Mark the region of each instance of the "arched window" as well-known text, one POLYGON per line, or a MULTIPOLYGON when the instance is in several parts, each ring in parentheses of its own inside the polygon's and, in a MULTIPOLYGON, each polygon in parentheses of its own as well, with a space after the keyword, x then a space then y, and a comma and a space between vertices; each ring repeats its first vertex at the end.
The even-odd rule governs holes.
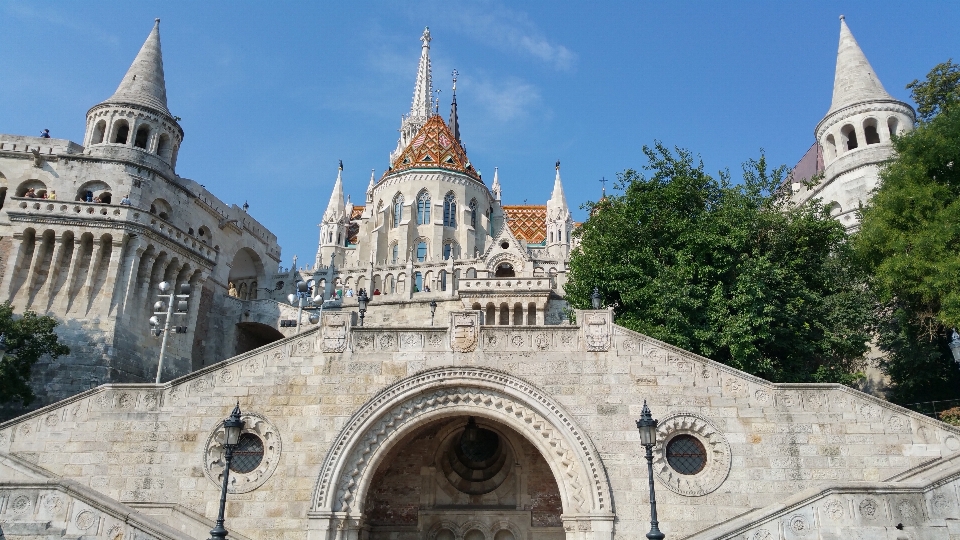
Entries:
POLYGON ((443 259, 448 260, 452 257, 458 257, 458 252, 457 245, 454 241, 449 241, 443 244, 443 259))
POLYGON ((402 194, 398 194, 394 197, 393 204, 393 229, 399 226, 402 219, 402 214, 403 204, 404 200, 402 194))
POLYGON ((391 263, 395 264, 398 262, 399 254, 399 247, 397 243, 393 243, 391 249, 391 263))
POLYGON ((417 198, 417 225, 430 224, 430 210, 431 200, 429 194, 425 191, 419 194, 417 198))
POLYGON ((423 292, 423 276, 421 272, 418 271, 414 273, 414 285, 413 283, 414 288, 413 292, 423 292))
POLYGON ((114 132, 113 143, 120 144, 126 144, 128 139, 129 131, 129 123, 125 120, 119 120, 114 127, 114 132))
POLYGON ((441 270, 438 274, 439 287, 441 291, 446 291, 447 283, 447 274, 446 270, 441 270))
POLYGON ((891 136, 897 135, 898 121, 896 117, 889 117, 887 121, 888 129, 891 136))
POLYGON ((425 262, 427 255, 427 243, 421 239, 417 244, 416 253, 416 258, 418 262, 425 262))
POLYGON ((98 144, 103 143, 106 129, 106 124, 105 120, 100 120, 96 125, 94 129, 93 135, 91 141, 92 144, 98 144))
POLYGON ((471 222, 471 228, 472 226, 475 230, 477 226, 477 209, 478 205, 476 199, 472 199, 469 206, 470 210, 471 222))
POLYGON ((443 218, 444 226, 455 228, 456 226, 456 214, 457 206, 455 194, 451 192, 444 197, 443 212, 443 218))
POLYGON ((833 160, 836 156, 836 145, 834 136, 830 133, 825 139, 825 146, 824 150, 826 155, 826 160, 833 160))
POLYGON ((169 151, 170 147, 169 142, 169 137, 165 134, 161 134, 159 138, 156 153, 160 156, 164 158, 169 158, 169 151))
POLYGON ((877 127, 877 120, 873 118, 869 118, 863 123, 865 141, 867 145, 877 144, 880 143, 880 138, 877 127))
POLYGON ((136 137, 135 136, 134 146, 145 149, 149 140, 150 130, 149 126, 145 125, 141 125, 137 130, 136 137))
POLYGON ((855 128, 851 125, 848 124, 841 129, 841 132, 844 138, 846 145, 846 150, 848 151, 858 148, 858 143, 855 128))

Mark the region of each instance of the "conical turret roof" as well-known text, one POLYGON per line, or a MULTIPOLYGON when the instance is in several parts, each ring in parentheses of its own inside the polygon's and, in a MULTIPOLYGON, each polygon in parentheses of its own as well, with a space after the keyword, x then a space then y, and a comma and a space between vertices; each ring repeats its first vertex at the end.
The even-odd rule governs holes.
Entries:
POLYGON ((128 103, 149 107, 170 115, 167 105, 167 101, 159 31, 159 25, 160 19, 156 19, 154 26, 114 94, 103 103, 128 103))
POLYGON ((323 222, 333 221, 337 221, 345 215, 345 208, 342 178, 342 164, 338 170, 338 174, 335 183, 329 202, 323 217, 323 222))
POLYGON ((887 93, 845 22, 845 18, 841 16, 840 38, 836 64, 835 79, 832 102, 828 115, 844 107, 858 103, 877 100, 892 100, 893 98, 887 93))
POLYGON ((441 116, 433 115, 427 121, 393 163, 392 168, 387 174, 399 171, 421 168, 438 169, 444 169, 463 173, 479 181, 479 176, 476 170, 471 165, 463 148, 453 135, 441 116))
POLYGON ((557 208, 567 209, 568 207, 561 181, 559 164, 557 164, 556 171, 555 182, 549 203, 550 207, 557 208))

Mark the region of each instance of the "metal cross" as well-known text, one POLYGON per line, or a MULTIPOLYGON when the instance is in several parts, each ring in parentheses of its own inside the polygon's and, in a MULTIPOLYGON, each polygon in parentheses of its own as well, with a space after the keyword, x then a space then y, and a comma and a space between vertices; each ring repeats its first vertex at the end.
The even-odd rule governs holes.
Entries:
POLYGON ((608 180, 605 179, 605 177, 602 177, 599 181, 602 185, 602 191, 605 195, 605 184, 608 180))

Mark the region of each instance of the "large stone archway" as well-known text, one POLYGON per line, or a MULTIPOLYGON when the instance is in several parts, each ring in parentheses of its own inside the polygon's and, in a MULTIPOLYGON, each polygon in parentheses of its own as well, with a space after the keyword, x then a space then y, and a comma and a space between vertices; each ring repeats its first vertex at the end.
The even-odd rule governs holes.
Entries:
POLYGON ((490 420, 510 427, 536 447, 546 461, 560 489, 563 525, 568 539, 611 540, 613 517, 608 479, 599 456, 586 434, 559 404, 539 389, 517 377, 492 369, 447 367, 424 371, 400 381, 382 391, 355 413, 334 442, 323 463, 317 483, 310 513, 310 540, 357 540, 363 525, 365 496, 375 472, 386 455, 404 436, 423 425, 444 418, 468 415, 490 420))

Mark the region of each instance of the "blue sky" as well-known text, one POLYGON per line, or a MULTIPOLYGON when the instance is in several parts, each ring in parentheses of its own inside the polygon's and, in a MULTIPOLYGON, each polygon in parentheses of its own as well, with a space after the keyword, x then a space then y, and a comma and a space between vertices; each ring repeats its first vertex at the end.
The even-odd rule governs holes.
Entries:
POLYGON ((461 134, 470 157, 489 183, 498 166, 505 204, 544 204, 552 187, 554 161, 560 158, 567 199, 573 207, 599 197, 600 179, 644 164, 641 148, 657 139, 699 153, 710 172, 729 167, 736 175, 742 162, 765 149, 772 163, 794 165, 813 141, 813 129, 830 105, 841 12, 889 93, 908 101, 905 85, 950 57, 960 58, 960 2, 666 2, 318 2, 8 2, 0 3, 0 132, 35 135, 46 127, 56 136, 82 142, 86 109, 111 95, 149 32, 155 17, 160 17, 169 106, 186 131, 177 172, 203 184, 228 203, 250 202, 250 212, 279 236, 286 265, 295 253, 303 260, 313 260, 320 218, 327 204, 339 159, 343 159, 346 191, 360 204, 372 169, 380 176, 396 143, 401 113, 409 111, 423 27, 431 27, 434 84, 441 89, 441 112, 449 112, 450 72, 457 68, 461 134))

